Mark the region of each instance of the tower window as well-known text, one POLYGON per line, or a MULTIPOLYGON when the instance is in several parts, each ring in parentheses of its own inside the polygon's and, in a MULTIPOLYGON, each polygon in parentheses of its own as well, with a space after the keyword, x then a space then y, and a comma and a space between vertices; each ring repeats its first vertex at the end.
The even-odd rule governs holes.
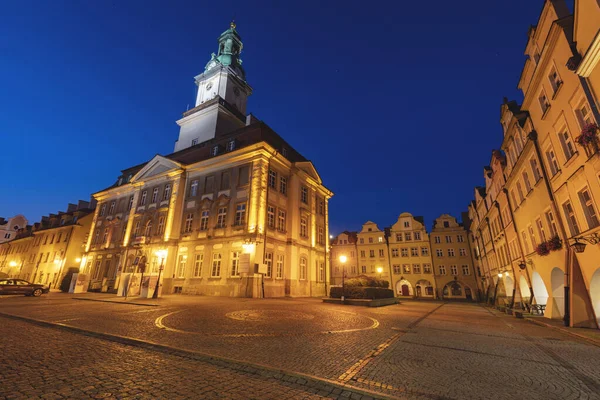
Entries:
POLYGON ((198 144, 198 138, 194 138, 196 139, 192 139, 191 145, 193 146, 198 144))
POLYGON ((211 151, 211 155, 214 156, 218 155, 219 151, 219 147, 220 146, 216 145, 212 147, 211 151))
POLYGON ((236 145, 236 141, 234 140, 230 140, 227 144, 227 151, 233 151, 235 149, 236 145))

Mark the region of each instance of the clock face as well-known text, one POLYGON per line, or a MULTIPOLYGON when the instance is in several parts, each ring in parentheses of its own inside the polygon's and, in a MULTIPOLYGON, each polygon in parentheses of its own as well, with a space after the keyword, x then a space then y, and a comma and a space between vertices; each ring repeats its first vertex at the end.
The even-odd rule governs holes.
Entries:
POLYGON ((236 96, 239 96, 240 95, 240 91, 238 87, 234 87, 233 92, 236 96))
POLYGON ((209 82, 206 86, 206 90, 210 90, 211 89, 213 85, 212 86, 212 82, 209 82))

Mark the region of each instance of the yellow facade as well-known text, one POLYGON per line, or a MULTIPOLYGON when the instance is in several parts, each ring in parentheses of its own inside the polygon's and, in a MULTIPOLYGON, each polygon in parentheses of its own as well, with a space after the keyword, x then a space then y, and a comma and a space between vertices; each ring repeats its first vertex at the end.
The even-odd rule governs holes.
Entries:
POLYGON ((357 233, 358 271, 361 274, 368 275, 386 280, 390 283, 390 277, 389 260, 387 252, 387 245, 384 231, 380 230, 375 222, 367 221, 363 226, 361 231, 357 233))

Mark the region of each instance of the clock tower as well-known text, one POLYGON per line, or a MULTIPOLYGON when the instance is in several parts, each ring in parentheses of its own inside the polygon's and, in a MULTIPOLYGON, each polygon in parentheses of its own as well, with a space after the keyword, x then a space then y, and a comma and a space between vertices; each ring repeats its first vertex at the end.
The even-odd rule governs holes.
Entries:
POLYGON ((218 54, 212 53, 211 58, 207 64, 203 73, 195 77, 195 82, 198 88, 196 98, 195 107, 183 114, 183 118, 176 122, 180 127, 179 139, 175 143, 175 151, 179 151, 227 133, 246 125, 246 105, 248 96, 252 94, 252 88, 247 84, 240 54, 243 47, 241 38, 236 29, 235 23, 231 22, 229 29, 222 33, 218 39, 218 54))

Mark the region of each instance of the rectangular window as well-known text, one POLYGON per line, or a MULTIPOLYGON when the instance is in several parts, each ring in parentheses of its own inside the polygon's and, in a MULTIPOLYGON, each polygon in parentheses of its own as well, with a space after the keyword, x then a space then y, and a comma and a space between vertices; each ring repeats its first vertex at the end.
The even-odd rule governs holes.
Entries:
POLYGON ((440 236, 436 236, 435 235, 434 240, 436 244, 440 244, 441 242, 441 238, 440 236))
POLYGON ((230 175, 229 171, 224 171, 226 172, 222 172, 221 177, 221 190, 226 190, 230 189, 230 175))
POLYGON ((287 178, 282 176, 280 178, 280 185, 279 190, 281 194, 286 195, 287 193, 287 178))
POLYGON ((527 230, 528 228, 529 237, 531 241, 534 250, 537 247, 537 243, 532 225, 528 225, 527 230))
POLYGON ((446 270, 445 266, 441 265, 440 267, 439 265, 439 274, 442 275, 446 275, 446 270))
POLYGON ((531 251, 531 249, 528 240, 527 241, 527 236, 525 231, 522 231, 521 234, 524 246, 526 250, 526 251, 528 255, 531 251))
POLYGON ((454 242, 452 240, 452 236, 447 235, 445 238, 446 242, 446 243, 450 243, 454 242))
POLYGON ((579 124, 582 129, 586 126, 593 123, 592 113, 591 113, 590 109, 585 101, 580 105, 580 106, 578 110, 576 110, 576 114, 579 124))
POLYGON ((536 158, 531 158, 530 160, 530 164, 533 175, 535 182, 536 182, 541 178, 541 174, 539 168, 536 158))
POLYGON ((236 277, 240 275, 239 270, 239 258, 240 252, 236 251, 232 252, 232 256, 231 275, 232 277, 236 277))
POLYGON ((408 248, 402 248, 401 251, 401 256, 404 257, 408 257, 408 248))
POLYGON ((595 208, 588 188, 586 187, 578 193, 579 197, 589 229, 592 229, 600 225, 595 208))
POLYGON ((157 234, 161 236, 164 232, 165 224, 165 218, 164 216, 160 216, 158 220, 157 234))
POLYGON ((192 231, 193 223, 193 213, 188 213, 186 217, 185 223, 184 226, 184 233, 189 233, 192 231))
POLYGON ((198 192, 198 180, 195 180, 191 182, 190 191, 190 196, 193 197, 197 196, 198 192))
POLYGON ((277 255, 276 268, 276 277, 277 279, 281 279, 283 278, 284 264, 284 255, 280 254, 277 255))
POLYGON ((450 268, 451 271, 451 275, 458 275, 458 270, 456 265, 451 265, 450 268))
POLYGON ((203 260, 203 254, 196 254, 195 258, 193 274, 194 277, 201 277, 202 272, 203 260))
POLYGON ((209 215, 209 211, 207 210, 205 210, 201 212, 200 227, 199 229, 202 231, 206 231, 208 228, 209 215))
POLYGON ((269 228, 274 228, 275 226, 275 207, 269 205, 268 207, 267 205, 267 224, 269 228))
POLYGON ((462 271, 463 275, 470 275, 470 269, 468 265, 462 265, 462 271))
POLYGON ((554 237, 558 235, 558 233, 556 223, 552 211, 547 211, 545 214, 547 223, 550 229, 550 231, 551 237, 554 237))
POLYGON ((247 185, 249 182, 249 167, 247 166, 243 166, 245 167, 240 167, 238 170, 238 185, 241 186, 247 185))
POLYGON ((303 186, 301 188, 301 202, 306 203, 307 205, 308 201, 308 191, 307 187, 303 186))
POLYGON ((399 257, 399 249, 397 248, 393 248, 391 251, 392 257, 399 257))
POLYGON ((106 207, 106 203, 103 203, 101 207, 99 212, 99 216, 103 216, 105 215, 106 207))
POLYGON ((151 200, 151 204, 156 202, 158 198, 158 193, 159 189, 158 188, 154 188, 152 194, 151 200))
POLYGON ((185 271, 187 260, 187 255, 179 255, 178 263, 176 273, 176 277, 179 278, 184 278, 185 276, 185 271))
POLYGON ((432 272, 431 265, 432 264, 423 264, 423 272, 429 274, 432 272))
POLYGON ((220 253, 214 253, 213 256, 212 266, 211 273, 211 277, 220 277, 221 273, 221 260, 222 258, 220 253))
POLYGON ((559 170, 559 165, 552 147, 548 147, 545 153, 551 174, 553 176, 557 174, 559 170))
POLYGON ((278 210, 277 229, 282 232, 285 232, 286 230, 286 212, 283 210, 278 210))
POLYGON ((410 228, 410 222, 408 221, 404 221, 404 227, 406 228, 410 228))
POLYGON ((216 227, 219 228, 224 228, 226 225, 226 220, 227 208, 225 207, 220 207, 218 210, 217 219, 217 223, 216 227))
POLYGON ((277 174, 275 171, 271 170, 269 170, 268 177, 268 186, 271 188, 276 189, 277 179, 277 174))
POLYGON ((198 138, 194 138, 196 139, 192 139, 191 145, 194 146, 198 144, 198 138))
POLYGON ((466 249, 462 248, 460 248, 459 251, 459 255, 462 256, 466 256, 467 254, 466 249))
POLYGON ((128 211, 132 209, 134 200, 134 196, 130 196, 129 201, 128 207, 128 211))
POLYGON ((529 193, 532 189, 528 174, 526 171, 523 171, 522 175, 526 191, 526 193, 529 193))
POLYGON ((305 218, 301 218, 300 221, 300 236, 304 237, 308 237, 307 230, 307 219, 305 218))
POLYGON ((517 189, 518 195, 519 193, 519 198, 520 202, 523 202, 524 200, 524 196, 521 184, 518 180, 516 183, 517 189))
POLYGON ((421 247, 421 256, 429 256, 429 248, 427 247, 421 247))
POLYGON ((410 241, 412 240, 412 236, 411 233, 405 233, 405 239, 406 241, 410 241))
POLYGON ((462 235, 457 235, 457 242, 462 243, 464 242, 464 236, 462 235))
POLYGON ((455 256, 455 252, 454 249, 448 249, 448 255, 449 257, 453 257, 455 256))
POLYGON ((396 241, 401 242, 403 241, 403 235, 401 233, 397 233, 396 236, 396 241))
POLYGON ((538 235, 539 233, 540 240, 544 242, 548 240, 548 239, 545 232, 542 221, 540 218, 537 218, 536 221, 536 226, 538 230, 538 235))
POLYGON ((204 193, 213 193, 215 189, 214 178, 214 176, 209 176, 205 178, 205 182, 204 193))
POLYGON ((419 255, 419 251, 418 248, 414 247, 412 248, 411 249, 411 256, 413 256, 414 257, 419 255))
MULTIPOLYGON (((138 219, 135 223, 134 235, 137 237, 140 236, 141 230, 141 221, 139 220, 138 219)), ((96 231, 96 239, 98 236, 99 231, 96 231)))
POLYGON ((384 257, 384 249, 379 249, 379 257, 384 257))
POLYGON ((413 264, 413 273, 416 274, 420 274, 421 272, 421 268, 420 264, 413 264))
POLYGON ((114 213, 116 204, 116 201, 112 201, 110 204, 109 210, 108 214, 111 215, 114 213))
POLYGON ((371 258, 374 258, 375 256, 375 254, 374 250, 369 250, 369 254, 371 258))
POLYGON ((443 249, 436 249, 436 253, 437 257, 443 257, 443 249))
POLYGON ((411 272, 411 265, 409 264, 403 264, 403 273, 408 274, 412 273, 411 272))
POLYGON ((216 145, 211 148, 211 156, 215 156, 218 155, 219 151, 219 145, 216 145))
POLYGON ((569 200, 568 202, 563 203, 563 210, 569 226, 570 231, 572 236, 579 234, 580 230, 575 216, 573 208, 569 200))
POLYGON ((141 207, 142 206, 146 204, 147 192, 145 189, 142 193, 140 203, 141 207))
POLYGON ((371 237, 369 238, 368 239, 369 243, 373 243, 373 238, 371 237))
POLYGON ((319 215, 324 215, 324 201, 323 199, 319 199, 317 203, 317 211, 319 215))
POLYGON ((542 91, 539 96, 538 99, 542 112, 542 114, 546 114, 545 113, 550 106, 550 105, 544 92, 545 91, 542 91))
POLYGON ((393 270, 394 274, 401 274, 401 266, 399 265, 393 265, 393 270))
POLYGON ((245 224, 246 212, 246 203, 241 203, 236 205, 235 224, 236 226, 240 226, 245 224))
POLYGON ((562 83, 555 68, 553 66, 548 76, 553 92, 553 94, 557 92, 558 89, 562 83))
POLYGON ((364 275, 367 271, 367 267, 365 266, 361 266, 361 271, 364 275))
POLYGON ((236 142, 234 138, 233 140, 228 141, 226 147, 226 151, 232 151, 234 150, 236 146, 236 142))
POLYGON ((365 250, 361 250, 360 253, 361 258, 365 258, 366 256, 365 250))
POLYGON ((561 144, 563 148, 563 151, 565 155, 565 159, 568 160, 575 154, 575 148, 570 135, 566 128, 564 128, 563 131, 558 133, 559 139, 561 144))
POLYGON ((421 233, 419 232, 414 232, 414 240, 421 240, 421 233))

